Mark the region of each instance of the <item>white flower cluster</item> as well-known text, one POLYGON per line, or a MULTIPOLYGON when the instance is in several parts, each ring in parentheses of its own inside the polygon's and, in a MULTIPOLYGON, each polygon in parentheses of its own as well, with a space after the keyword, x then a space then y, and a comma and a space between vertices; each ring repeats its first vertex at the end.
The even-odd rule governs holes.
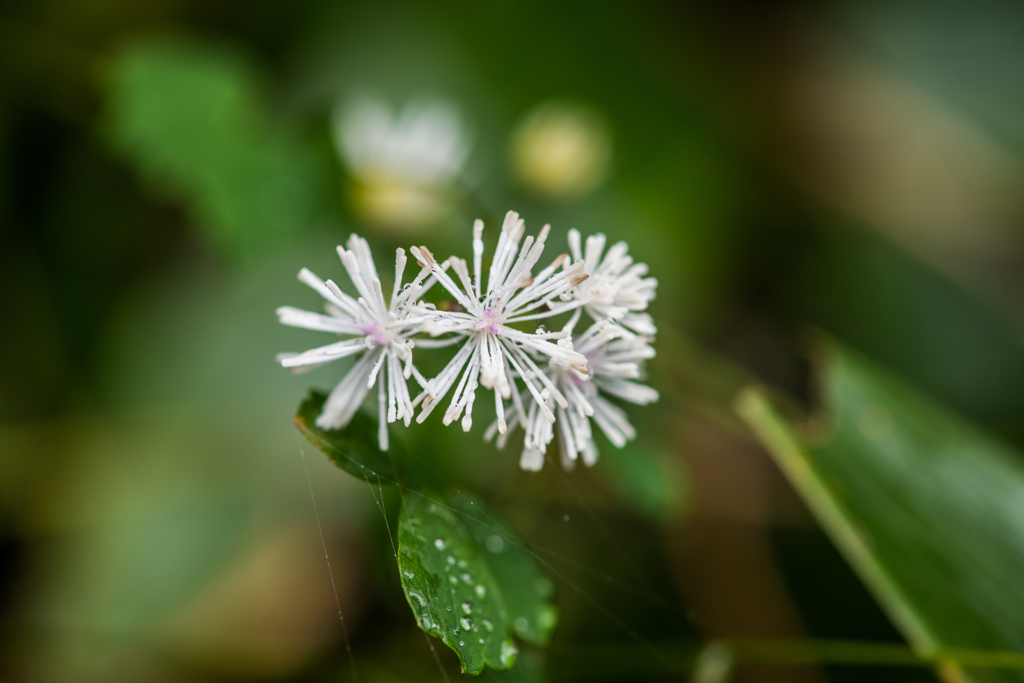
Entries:
POLYGON ((280 354, 278 362, 297 371, 312 368, 346 356, 359 355, 358 360, 330 394, 316 423, 325 430, 346 427, 372 388, 377 385, 380 449, 388 449, 388 422, 423 422, 455 387, 442 417, 445 425, 461 419, 463 431, 470 431, 477 388, 493 390, 496 419, 486 432, 488 441, 498 434, 501 447, 515 427, 523 427, 525 437, 520 466, 533 472, 541 469, 547 447, 558 433, 563 467, 571 468, 579 457, 589 466, 598 458, 590 422, 595 423, 614 445, 621 447, 636 435, 624 411, 606 397, 643 405, 658 400, 658 392, 641 383, 644 361, 654 356, 652 343, 656 328, 645 310, 655 295, 657 280, 647 276, 647 265, 633 262, 623 241, 605 251, 605 236, 590 236, 583 245, 576 229, 569 232, 569 250, 535 273, 551 227, 545 226, 537 237, 525 236, 524 223, 515 212, 507 213, 487 274, 483 274, 483 222, 474 223, 472 271, 466 260, 453 256, 440 263, 425 246, 411 248, 421 271, 405 285, 406 250, 397 249, 394 285, 387 301, 366 240, 355 235, 338 252, 358 295, 354 299, 329 280, 325 282, 304 268, 298 278, 325 298, 325 315, 283 306, 276 313, 283 324, 335 333, 344 339, 300 354, 280 354), (457 347, 453 357, 435 378, 425 379, 413 362, 414 350, 457 347), (455 300, 451 310, 440 310, 422 298, 437 283, 455 300), (525 332, 515 325, 568 316, 561 330, 525 332), (583 333, 573 333, 585 313, 593 322, 583 333), (420 389, 413 399, 407 385, 411 378, 420 389))

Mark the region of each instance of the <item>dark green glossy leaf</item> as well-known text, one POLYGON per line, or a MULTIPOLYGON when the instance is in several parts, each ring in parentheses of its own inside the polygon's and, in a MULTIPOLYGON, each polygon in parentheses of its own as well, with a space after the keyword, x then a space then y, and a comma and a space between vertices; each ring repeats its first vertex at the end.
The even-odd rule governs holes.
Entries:
POLYGON ((353 476, 375 483, 392 484, 406 480, 407 471, 403 466, 407 459, 400 446, 392 441, 389 451, 383 452, 378 449, 378 423, 363 412, 357 412, 348 426, 340 430, 325 430, 315 425, 315 420, 322 410, 327 395, 312 390, 301 405, 294 419, 295 424, 309 441, 328 456, 333 463, 353 476))
POLYGON ((451 508, 441 496, 410 493, 404 497, 399 523, 399 566, 403 588, 420 627, 429 634, 439 638, 459 655, 464 673, 478 674, 485 665, 498 669, 506 669, 514 665, 517 649, 510 635, 509 616, 498 584, 482 554, 482 550, 468 530, 460 514, 451 508))
POLYGON ((477 501, 459 493, 456 500, 433 494, 408 493, 404 497, 399 524, 399 565, 403 588, 420 626, 426 632, 441 639, 459 655, 464 672, 478 674, 487 666, 496 669, 509 669, 515 662, 517 649, 511 637, 513 633, 532 643, 545 644, 557 622, 557 612, 551 603, 554 593, 554 585, 541 571, 520 540, 477 501))
POLYGON ((518 537, 509 531, 493 512, 487 509, 478 499, 461 494, 450 503, 463 514, 462 518, 481 551, 482 556, 501 589, 511 627, 514 633, 524 640, 539 645, 547 643, 558 621, 558 613, 551 603, 554 598, 554 583, 541 570, 536 561, 518 537))
MULTIPOLYGON (((795 427, 762 389, 747 389, 741 396, 736 407, 773 456, 842 552, 916 650, 927 657, 954 648, 1024 652, 1024 583, 1021 579, 1024 555, 1024 456, 854 354, 829 346, 823 354, 822 385, 827 411, 816 433, 795 427)), ((953 663, 943 668, 950 680, 1024 680, 1024 672, 967 672, 953 663)))

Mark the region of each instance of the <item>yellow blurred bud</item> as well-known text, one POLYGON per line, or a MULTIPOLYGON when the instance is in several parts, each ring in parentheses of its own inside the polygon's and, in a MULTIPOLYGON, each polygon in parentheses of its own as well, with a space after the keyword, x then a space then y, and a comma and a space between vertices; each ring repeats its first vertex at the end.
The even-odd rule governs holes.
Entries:
POLYGON ((598 112, 588 106, 556 101, 550 101, 537 105, 519 124, 512 140, 511 159, 514 172, 519 181, 531 189, 554 198, 567 199, 579 197, 591 191, 607 177, 610 166, 612 142, 609 128, 598 112))
POLYGON ((353 209, 360 219, 371 225, 392 229, 417 229, 436 224, 451 212, 454 206, 454 194, 450 189, 438 185, 418 184, 407 179, 383 174, 374 174, 351 181, 347 188, 348 198, 353 209))

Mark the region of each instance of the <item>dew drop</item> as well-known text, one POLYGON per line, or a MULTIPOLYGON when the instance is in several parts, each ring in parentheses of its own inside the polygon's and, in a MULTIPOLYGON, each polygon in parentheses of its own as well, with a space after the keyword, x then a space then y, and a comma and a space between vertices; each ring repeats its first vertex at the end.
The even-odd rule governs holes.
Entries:
POLYGON ((529 624, 528 620, 524 617, 521 616, 515 619, 515 627, 520 631, 527 631, 529 628, 529 624))
POLYGON ((473 608, 472 604, 468 602, 465 602, 461 604, 462 611, 466 614, 471 614, 473 608))
POLYGON ((464 641, 461 641, 460 639, 459 644, 460 646, 464 646, 465 645, 464 641))
POLYGON ((443 550, 447 547, 447 543, 442 539, 438 538, 434 542, 435 547, 439 550, 443 550))
POLYGON ((460 618, 460 623, 465 630, 470 631, 473 627, 473 623, 471 619, 467 617, 460 618))
POLYGON ((453 634, 456 635, 457 635, 461 632, 459 628, 454 628, 453 630, 453 634))
POLYGON ((490 535, 485 542, 486 548, 491 552, 496 554, 501 553, 504 549, 504 541, 499 535, 490 535))
POLYGON ((479 644, 484 644, 484 638, 483 640, 482 638, 478 640, 479 644))
POLYGON ((486 595, 486 589, 483 585, 478 585, 474 588, 476 593, 479 598, 484 598, 486 595))
POLYGON ((451 606, 447 606, 446 609, 446 610, 450 612, 452 610, 451 606))
POLYGON ((570 521, 570 517, 567 513, 565 516, 564 514, 563 520, 566 522, 570 521))
POLYGON ((493 625, 490 621, 485 619, 482 622, 483 625, 488 632, 493 632, 494 629, 493 625))
POLYGON ((422 595, 414 591, 409 591, 409 595, 416 599, 422 606, 425 606, 429 603, 424 599, 422 595))
POLYGON ((458 578, 453 575, 449 575, 449 580, 452 585, 457 585, 458 583, 458 578))
POLYGON ((410 571, 403 571, 403 574, 406 578, 411 579, 415 577, 414 573, 410 571))
POLYGON ((447 564, 450 565, 454 565, 456 561, 454 557, 449 555, 446 559, 447 564))
POLYGON ((470 574, 466 573, 465 573, 461 575, 462 582, 463 581, 468 584, 472 582, 472 578, 470 574))
POLYGON ((467 566, 467 562, 466 564, 465 560, 460 560, 459 559, 458 564, 460 568, 466 568, 467 566))

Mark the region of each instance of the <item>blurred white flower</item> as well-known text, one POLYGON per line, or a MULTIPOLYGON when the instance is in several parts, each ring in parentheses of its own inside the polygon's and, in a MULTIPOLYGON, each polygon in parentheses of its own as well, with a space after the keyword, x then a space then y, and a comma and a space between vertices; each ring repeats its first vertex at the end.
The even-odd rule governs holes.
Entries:
POLYGON ((590 192, 606 178, 609 172, 612 148, 611 134, 603 118, 590 107, 564 102, 553 101, 540 104, 526 116, 517 128, 512 140, 511 157, 514 174, 526 186, 542 194, 561 199, 575 198, 590 192))
MULTIPOLYGON (((566 399, 566 406, 553 402, 549 394, 544 395, 548 408, 556 412, 556 423, 541 419, 537 404, 530 405, 525 421, 520 420, 518 414, 510 420, 508 432, 499 438, 498 445, 503 448, 508 435, 516 425, 523 424, 525 433, 520 465, 524 470, 538 471, 542 468, 547 448, 557 429, 561 464, 566 469, 572 469, 580 455, 587 466, 592 466, 599 456, 591 428, 591 419, 615 446, 620 448, 637 435, 625 412, 602 394, 640 405, 646 405, 658 401, 658 393, 653 389, 636 381, 642 377, 642 363, 656 354, 648 339, 631 333, 607 320, 598 320, 583 333, 573 338, 574 347, 587 358, 588 373, 584 374, 554 358, 547 367, 547 375, 566 399)), ((575 315, 564 330, 570 334, 577 319, 575 315)), ((492 425, 485 437, 490 441, 496 431, 492 425)))
POLYGON ((575 296, 587 300, 585 311, 595 320, 610 319, 639 334, 649 336, 656 334, 656 328, 650 315, 644 312, 656 295, 657 279, 647 276, 648 268, 646 264, 634 262, 628 254, 628 245, 621 240, 605 252, 606 237, 600 233, 586 238, 585 249, 581 249, 581 237, 578 230, 571 229, 568 236, 571 254, 575 260, 585 259, 584 272, 590 276, 576 288, 575 296))
POLYGON ((394 112, 386 102, 368 97, 361 97, 335 106, 332 119, 333 137, 337 151, 345 162, 353 179, 350 194, 355 210, 368 222, 394 228, 417 228, 434 223, 450 212, 456 193, 455 183, 467 158, 471 146, 459 113, 452 104, 440 100, 411 102, 399 112, 394 112))
POLYGON ((472 280, 466 261, 453 256, 440 265, 425 247, 413 248, 412 252, 465 311, 439 314, 436 319, 423 325, 422 330, 435 336, 447 333, 455 333, 449 343, 462 344, 455 356, 417 400, 423 400, 423 408, 416 422, 422 422, 449 390, 461 373, 461 378, 442 421, 448 425, 466 411, 461 425, 466 432, 471 428, 473 403, 478 384, 494 391, 498 432, 506 432, 503 399, 511 398, 519 419, 525 421, 527 416, 513 377, 518 376, 526 386, 526 402, 531 397, 546 420, 556 420, 543 391, 560 406, 568 407, 566 398, 538 366, 533 357, 553 359, 586 375, 586 357, 575 351, 566 331, 527 333, 508 326, 515 323, 544 319, 579 308, 585 301, 568 297, 570 290, 586 279, 581 261, 568 265, 568 255, 563 254, 534 276, 531 271, 540 258, 551 226, 544 226, 536 240, 530 235, 518 249, 525 227, 518 214, 510 211, 505 218, 485 287, 481 275, 483 251, 482 220, 474 223, 472 280), (458 279, 458 284, 446 273, 450 266, 458 279))
POLYGON ((378 385, 379 429, 378 441, 382 451, 388 448, 387 423, 402 419, 408 427, 414 412, 406 382, 412 375, 421 386, 426 386, 426 380, 415 367, 412 360, 413 336, 427 320, 437 314, 417 298, 433 284, 429 269, 424 268, 411 283, 403 288, 402 281, 407 260, 404 249, 396 251, 395 281, 389 305, 385 300, 381 284, 366 240, 353 234, 348 241, 348 250, 338 246, 339 256, 358 294, 358 299, 345 294, 332 280, 323 281, 307 269, 302 269, 298 279, 317 291, 325 300, 326 315, 285 306, 276 310, 280 322, 291 326, 324 331, 347 337, 343 340, 298 354, 280 354, 277 359, 285 367, 307 370, 347 356, 363 354, 328 397, 316 424, 323 429, 341 429, 349 423, 380 374, 382 379, 378 385))

